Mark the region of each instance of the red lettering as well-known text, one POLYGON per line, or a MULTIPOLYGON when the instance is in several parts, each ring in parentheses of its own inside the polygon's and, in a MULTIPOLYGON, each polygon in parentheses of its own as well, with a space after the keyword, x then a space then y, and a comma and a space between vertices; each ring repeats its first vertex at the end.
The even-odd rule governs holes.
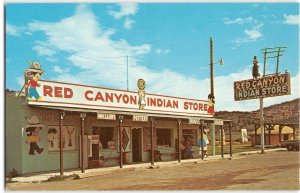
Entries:
POLYGON ((184 102, 184 109, 187 110, 188 108, 188 102, 184 102))
MULTIPOLYGON (((137 104, 137 97, 135 96, 130 95, 130 104, 137 104)), ((149 100, 148 98, 147 102, 149 100)))
POLYGON ((173 101, 173 108, 179 109, 178 108, 178 101, 173 101))
POLYGON ((73 92, 71 88, 64 88, 64 98, 72 98, 73 96, 73 92))
POLYGON ((47 95, 50 97, 54 97, 53 96, 52 94, 53 90, 51 86, 43 85, 43 90, 44 96, 48 96, 47 95))
POLYGON ((93 91, 89 90, 88 89, 85 93, 85 97, 88 101, 92 101, 93 99, 93 98, 88 96, 88 94, 93 94, 93 91))
POLYGON ((122 94, 116 95, 118 94, 114 94, 116 98, 118 103, 119 103, 122 96, 122 94))
POLYGON ((208 109, 207 104, 204 104, 204 111, 207 111, 208 109))
POLYGON ((129 100, 129 96, 126 94, 124 94, 123 97, 123 102, 126 104, 128 104, 129 100))
POLYGON ((199 103, 199 110, 202 110, 203 112, 203 104, 201 103, 199 103))
POLYGON ((105 96, 106 100, 107 103, 109 99, 110 102, 113 102, 113 93, 105 93, 106 98, 105 96))
POLYGON ((94 97, 94 101, 100 100, 104 102, 104 99, 101 92, 98 92, 95 98, 94 97))
POLYGON ((55 97, 63 98, 61 97, 63 97, 62 92, 62 87, 54 87, 54 93, 55 97))
POLYGON ((157 101, 157 105, 158 107, 162 107, 163 103, 162 99, 159 99, 158 97, 157 101))
POLYGON ((198 110, 198 105, 199 104, 195 103, 193 105, 194 110, 198 110))

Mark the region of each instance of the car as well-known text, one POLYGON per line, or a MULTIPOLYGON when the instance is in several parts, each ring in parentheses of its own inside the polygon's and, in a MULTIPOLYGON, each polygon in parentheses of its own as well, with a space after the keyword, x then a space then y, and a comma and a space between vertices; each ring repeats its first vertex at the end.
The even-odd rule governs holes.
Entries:
POLYGON ((300 139, 293 139, 295 140, 290 140, 282 141, 281 143, 281 147, 286 148, 287 148, 288 151, 295 151, 295 150, 299 151, 299 147, 300 139))

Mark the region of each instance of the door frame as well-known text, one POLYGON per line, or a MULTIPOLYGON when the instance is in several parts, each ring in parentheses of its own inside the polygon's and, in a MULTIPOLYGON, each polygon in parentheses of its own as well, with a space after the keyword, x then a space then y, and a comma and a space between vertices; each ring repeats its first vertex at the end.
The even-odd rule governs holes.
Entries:
POLYGON ((138 162, 142 162, 143 160, 143 128, 141 127, 132 127, 131 130, 131 143, 132 147, 131 145, 132 158, 132 162, 134 162, 133 159, 134 155, 133 146, 134 145, 133 142, 133 130, 137 129, 140 130, 140 137, 139 135, 140 141, 139 151, 138 153, 140 156, 139 155, 140 161, 136 161, 138 162))

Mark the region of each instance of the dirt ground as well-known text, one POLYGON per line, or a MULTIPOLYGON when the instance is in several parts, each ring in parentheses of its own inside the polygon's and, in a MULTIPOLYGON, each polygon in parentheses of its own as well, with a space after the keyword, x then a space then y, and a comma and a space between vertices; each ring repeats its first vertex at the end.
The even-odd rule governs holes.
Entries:
POLYGON ((299 152, 278 151, 276 152, 269 152, 266 154, 257 154, 235 157, 231 160, 227 159, 222 160, 208 161, 194 160, 198 163, 179 163, 175 165, 164 165, 159 167, 159 163, 156 162, 157 168, 152 169, 140 168, 123 168, 118 171, 93 177, 85 178, 77 180, 69 180, 53 182, 31 183, 13 183, 7 184, 7 190, 299 190, 299 152))

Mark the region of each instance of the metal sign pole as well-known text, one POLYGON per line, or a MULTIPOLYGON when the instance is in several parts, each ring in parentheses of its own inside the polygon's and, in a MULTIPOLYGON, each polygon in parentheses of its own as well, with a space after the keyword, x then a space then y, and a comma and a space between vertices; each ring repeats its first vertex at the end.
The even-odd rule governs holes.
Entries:
POLYGON ((260 97, 260 119, 261 135, 261 154, 264 154, 265 150, 263 149, 265 148, 264 145, 265 141, 264 143, 264 124, 263 109, 263 97, 260 97))

